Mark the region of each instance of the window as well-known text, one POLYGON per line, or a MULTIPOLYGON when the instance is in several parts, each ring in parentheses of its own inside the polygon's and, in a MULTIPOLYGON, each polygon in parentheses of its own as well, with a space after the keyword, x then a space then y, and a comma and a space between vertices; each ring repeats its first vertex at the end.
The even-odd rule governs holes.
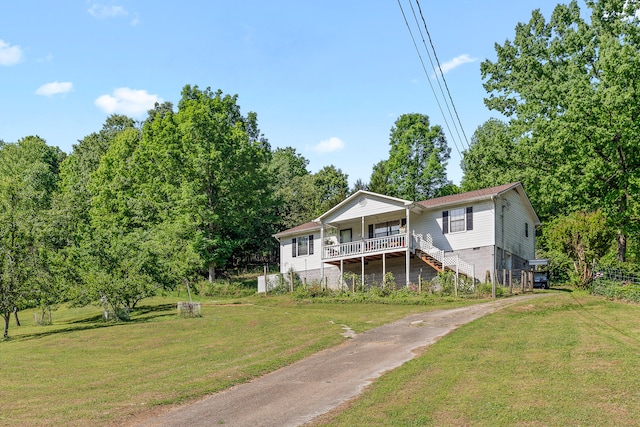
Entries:
POLYGON ((343 229, 345 230, 340 230, 340 243, 347 243, 352 241, 352 229, 343 229))
POLYGON ((450 232, 459 232, 465 230, 465 211, 464 207, 459 209, 454 209, 450 211, 449 220, 449 226, 450 232))
POLYGON ((529 224, 527 223, 525 223, 525 237, 529 238, 529 224))
POLYGON ((292 257, 302 256, 307 255, 311 255, 314 253, 313 234, 308 236, 303 236, 296 238, 292 238, 292 257))
POLYGON ((450 232, 460 232, 473 230, 473 207, 468 207, 464 208, 458 208, 442 212, 442 224, 443 234, 446 234, 450 232))
POLYGON ((379 223, 374 225, 369 225, 369 238, 391 236, 400 234, 400 230, 401 226, 406 225, 406 219, 401 219, 403 220, 398 220, 379 223))

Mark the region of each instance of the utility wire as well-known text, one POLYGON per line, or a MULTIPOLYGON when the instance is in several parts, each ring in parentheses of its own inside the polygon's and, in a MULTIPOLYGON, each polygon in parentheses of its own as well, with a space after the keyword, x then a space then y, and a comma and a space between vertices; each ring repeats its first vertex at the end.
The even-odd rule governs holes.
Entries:
MULTIPOLYGON (((451 136, 453 136, 450 127, 443 110, 436 92, 432 84, 427 70, 419 48, 417 44, 409 23, 407 19, 403 8, 400 0, 398 0, 398 4, 402 13, 404 20, 408 30, 422 66, 424 72, 437 104, 445 122, 445 124, 451 136)), ((454 138, 452 139, 458 153, 462 158, 462 155, 454 138)))
MULTIPOLYGON (((418 31, 422 40, 422 43, 426 51, 433 71, 433 75, 437 82, 441 94, 457 135, 458 140, 463 149, 465 148, 463 141, 455 119, 453 115, 440 81, 440 77, 435 65, 421 29, 419 21, 412 3, 410 2, 411 8, 418 31)), ((426 30, 426 24, 424 18, 422 20, 425 26, 425 30, 428 35, 428 30, 426 30)), ((452 133, 450 138, 455 141, 454 135, 452 133)), ((433 50, 434 55, 437 59, 434 48, 433 50)), ((438 69, 440 69, 439 62, 438 64, 438 69)), ((442 78, 444 81, 444 77, 442 74, 442 78)), ((429 79, 428 74, 427 77, 429 79)))
POLYGON ((461 129, 468 148, 469 148, 469 142, 461 122, 447 83, 438 58, 436 52, 434 45, 427 27, 427 25, 423 15, 419 0, 415 0, 419 10, 424 26, 426 32, 430 42, 436 61, 438 65, 438 70, 439 70, 446 88, 451 104, 453 107, 456 117, 461 129))

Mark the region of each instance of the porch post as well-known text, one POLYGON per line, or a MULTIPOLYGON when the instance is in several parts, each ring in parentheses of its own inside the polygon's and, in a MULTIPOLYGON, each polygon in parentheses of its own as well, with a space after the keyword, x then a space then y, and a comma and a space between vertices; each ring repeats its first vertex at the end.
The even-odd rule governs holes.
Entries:
POLYGON ((364 290, 364 286, 365 270, 365 259, 364 255, 362 256, 361 257, 361 276, 362 290, 364 290))
POLYGON ((321 276, 321 284, 324 284, 324 259, 323 261, 324 255, 324 226, 322 222, 320 222, 321 227, 320 232, 320 246, 321 276))
POLYGON ((365 218, 363 215, 361 218, 361 240, 365 241, 365 218))
POLYGON ((340 262, 340 291, 344 290, 342 288, 344 284, 344 259, 341 259, 340 262))
POLYGON ((409 233, 410 225, 410 211, 408 207, 406 209, 406 225, 405 234, 406 256, 406 286, 408 286, 410 282, 409 278, 410 272, 410 249, 408 237, 409 233))
POLYGON ((384 282, 386 274, 386 254, 384 253, 382 254, 382 258, 383 276, 383 285, 384 283, 384 282))

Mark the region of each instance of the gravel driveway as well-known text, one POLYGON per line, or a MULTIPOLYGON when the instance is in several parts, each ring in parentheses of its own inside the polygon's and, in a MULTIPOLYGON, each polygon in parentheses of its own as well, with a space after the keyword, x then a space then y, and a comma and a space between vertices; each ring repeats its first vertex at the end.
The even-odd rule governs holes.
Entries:
POLYGON ((460 326, 508 305, 551 294, 528 294, 466 307, 446 310, 431 311, 408 316, 400 320, 359 334, 335 347, 324 350, 298 362, 251 381, 203 398, 195 402, 168 409, 161 409, 150 418, 136 421, 135 426, 203 426, 214 425, 237 426, 300 426, 355 397, 368 385, 386 371, 393 369, 418 355, 424 348, 460 326))

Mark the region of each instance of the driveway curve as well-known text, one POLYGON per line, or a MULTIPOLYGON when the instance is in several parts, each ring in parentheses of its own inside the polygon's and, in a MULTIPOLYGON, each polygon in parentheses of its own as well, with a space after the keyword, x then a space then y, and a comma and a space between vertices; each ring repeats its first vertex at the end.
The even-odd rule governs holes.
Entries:
POLYGON ((393 369, 419 355, 424 348, 462 325, 509 305, 550 294, 529 294, 460 308, 425 312, 409 316, 395 322, 378 327, 359 334, 339 345, 319 352, 307 358, 251 381, 205 397, 195 402, 165 410, 131 425, 150 427, 222 425, 229 426, 298 426, 306 423, 360 394, 364 388, 385 372, 393 369))

